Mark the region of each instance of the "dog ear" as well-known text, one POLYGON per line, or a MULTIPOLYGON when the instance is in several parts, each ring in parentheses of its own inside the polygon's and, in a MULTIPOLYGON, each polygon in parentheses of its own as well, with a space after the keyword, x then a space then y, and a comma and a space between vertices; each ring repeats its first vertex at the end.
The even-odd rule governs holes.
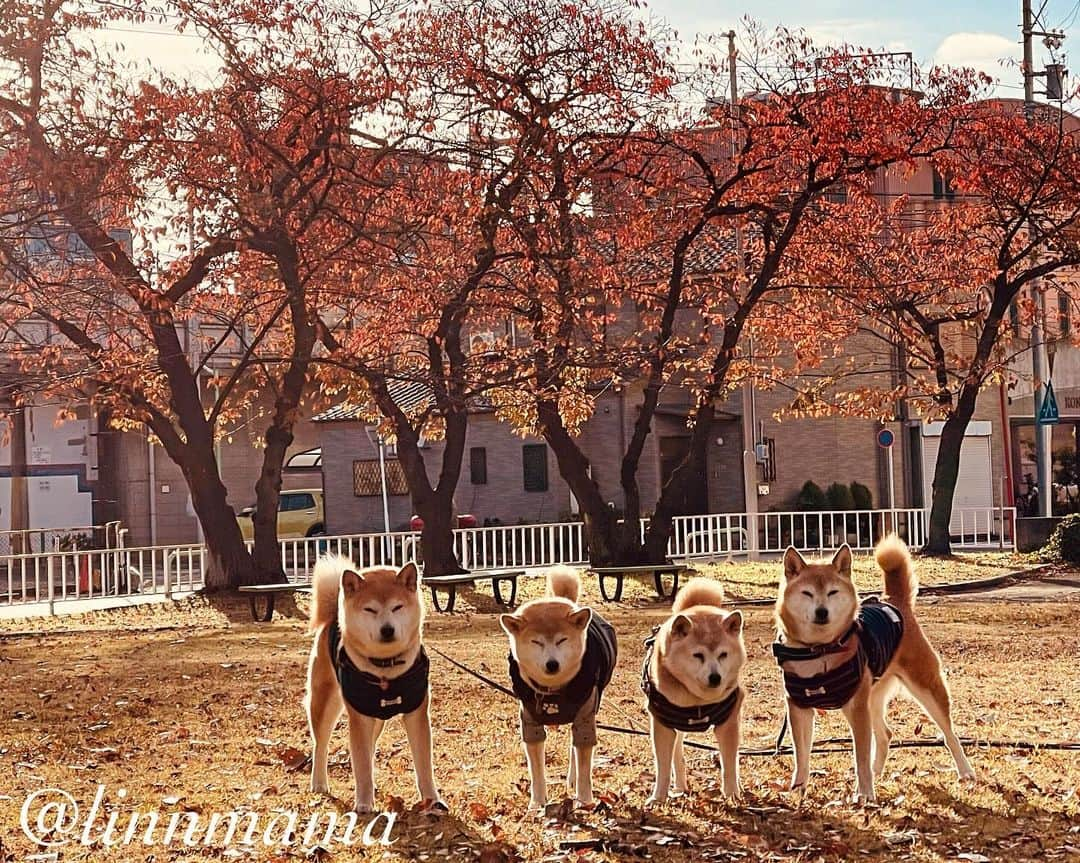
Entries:
POLYGON ((586 607, 570 613, 568 617, 571 624, 578 629, 584 631, 590 625, 592 614, 591 608, 586 607))
POLYGON ((784 554, 783 563, 783 569, 785 578, 792 578, 798 575, 806 565, 806 561, 798 551, 793 546, 789 546, 784 554))
POLYGON ((364 581, 363 576, 352 570, 345 570, 341 576, 341 586, 343 591, 346 595, 350 595, 359 590, 361 585, 364 581))
POLYGON ((419 575, 415 562, 409 562, 397 573, 397 579, 402 582, 409 591, 416 591, 419 575))
POLYGON ((849 579, 852 577, 852 554, 849 546, 846 542, 836 553, 832 560, 832 564, 839 572, 843 576, 849 579))
POLYGON ((729 633, 737 635, 741 633, 743 628, 743 618, 741 611, 735 610, 726 617, 723 623, 724 629, 729 633))
POLYGON ((693 626, 692 620, 688 617, 682 614, 677 614, 673 620, 671 626, 671 631, 674 636, 678 638, 686 637, 690 632, 693 626))
POLYGON ((513 614, 505 613, 499 616, 500 624, 506 633, 511 636, 518 636, 524 627, 524 621, 513 614))

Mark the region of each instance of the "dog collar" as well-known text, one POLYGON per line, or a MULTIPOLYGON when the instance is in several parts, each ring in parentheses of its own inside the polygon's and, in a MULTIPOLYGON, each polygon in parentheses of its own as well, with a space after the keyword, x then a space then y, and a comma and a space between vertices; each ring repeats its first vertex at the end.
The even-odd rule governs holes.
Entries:
POLYGON ((537 683, 530 677, 525 679, 529 687, 535 691, 543 695, 555 695, 563 691, 566 687, 553 688, 549 687, 545 687, 537 683))
POLYGON ((405 664, 404 654, 400 654, 396 656, 388 658, 365 657, 365 660, 375 667, 380 668, 388 668, 405 664))
POLYGON ((860 623, 857 619, 848 630, 838 640, 825 644, 810 645, 805 647, 793 647, 782 641, 780 635, 772 645, 772 652, 779 665, 791 661, 796 661, 815 658, 844 651, 847 647, 851 637, 860 631, 860 623))

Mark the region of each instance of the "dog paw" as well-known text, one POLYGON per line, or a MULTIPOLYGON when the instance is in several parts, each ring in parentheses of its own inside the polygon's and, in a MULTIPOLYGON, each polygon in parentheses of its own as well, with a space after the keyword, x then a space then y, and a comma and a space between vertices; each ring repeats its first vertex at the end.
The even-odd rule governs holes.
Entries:
POLYGON ((369 802, 365 802, 357 801, 352 809, 356 814, 363 815, 370 815, 374 810, 374 806, 373 801, 369 802))
POLYGON ((958 771, 958 777, 961 782, 966 783, 973 783, 977 782, 977 776, 974 770, 969 767, 965 770, 958 771))
POLYGON ((595 797, 590 795, 586 798, 582 798, 574 797, 574 804, 576 808, 591 809, 595 807, 596 803, 595 797))
POLYGON ((425 799, 421 801, 418 807, 418 811, 422 814, 441 815, 449 812, 449 806, 439 797, 434 799, 425 799))
POLYGON ((742 789, 738 784, 728 787, 724 787, 723 792, 724 798, 729 802, 736 803, 742 801, 742 789))
POLYGON ((546 799, 531 798, 527 810, 530 813, 542 813, 546 811, 547 803, 546 799))
POLYGON ((654 792, 644 803, 645 808, 650 808, 662 805, 668 802, 668 795, 658 795, 654 792))
POLYGON ((311 792, 315 794, 330 796, 330 790, 328 782, 313 782, 311 784, 311 792))
POLYGON ((874 804, 876 803, 876 793, 872 790, 868 791, 859 791, 854 794, 852 800, 853 805, 858 806, 862 806, 874 804))

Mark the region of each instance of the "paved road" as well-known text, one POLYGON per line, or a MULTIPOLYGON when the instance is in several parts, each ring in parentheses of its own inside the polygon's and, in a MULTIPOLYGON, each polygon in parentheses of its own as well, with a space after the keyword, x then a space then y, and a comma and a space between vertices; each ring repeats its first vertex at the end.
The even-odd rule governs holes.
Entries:
POLYGON ((1045 602, 1076 601, 1080 600, 1080 572, 1052 572, 1014 584, 989 590, 955 594, 945 597, 923 597, 920 602, 944 602, 971 601, 984 602, 988 601, 1021 602, 1045 602))

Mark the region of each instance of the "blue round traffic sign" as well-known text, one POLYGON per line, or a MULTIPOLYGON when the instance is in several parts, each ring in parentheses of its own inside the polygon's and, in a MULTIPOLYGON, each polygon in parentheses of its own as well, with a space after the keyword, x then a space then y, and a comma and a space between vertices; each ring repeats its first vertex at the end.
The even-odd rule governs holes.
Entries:
POLYGON ((885 448, 889 448, 895 443, 895 435, 889 428, 881 428, 877 434, 877 442, 880 447, 885 448))

